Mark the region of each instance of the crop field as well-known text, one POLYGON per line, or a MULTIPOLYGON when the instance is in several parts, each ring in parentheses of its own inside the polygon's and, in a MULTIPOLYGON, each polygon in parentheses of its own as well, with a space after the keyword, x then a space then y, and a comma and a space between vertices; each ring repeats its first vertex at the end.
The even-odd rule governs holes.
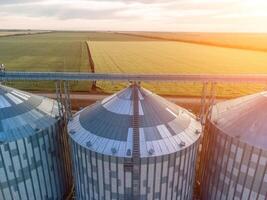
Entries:
POLYGON ((267 33, 180 33, 160 32, 121 32, 127 35, 132 35, 150 38, 168 40, 182 42, 194 43, 214 46, 218 46, 230 48, 236 48, 248 50, 263 51, 267 52, 267 33))
POLYGON ((6 36, 19 35, 23 35, 32 34, 41 33, 48 32, 46 31, 42 31, 26 30, 0 30, 0 37, 2 36, 6 36))
MULTIPOLYGON (((15 70, 24 71, 84 71, 88 72, 90 69, 88 62, 88 54, 85 41, 88 39, 87 34, 81 33, 48 33, 46 34, 26 35, 18 36, 0 37, 0 62, 5 64, 7 69, 11 71, 15 70)), ((53 83, 45 82, 22 82, 18 83, 12 83, 12 86, 16 86, 21 89, 44 90, 51 90, 53 87, 53 83)), ((72 84, 76 91, 82 88, 86 89, 90 88, 89 83, 84 83, 80 84, 76 83, 72 84)))
MULTIPOLYGON (((132 41, 128 42, 100 41, 91 41, 89 44, 95 65, 96 72, 132 73, 192 73, 190 74, 199 73, 223 74, 238 73, 267 73, 267 53, 263 52, 235 49, 224 48, 211 46, 179 42, 161 41, 132 41)), ((149 83, 142 84, 156 92, 162 94, 185 95, 191 95, 196 96, 200 94, 201 86, 197 84, 149 83)), ((263 85, 253 85, 243 84, 238 86, 228 85, 226 88, 219 84, 218 96, 237 96, 262 90, 263 85)), ((123 85, 117 85, 113 87, 108 84, 100 81, 97 85, 105 91, 117 90, 123 85)))
MULTIPOLYGON (((68 71, 91 72, 87 48, 87 44, 89 45, 96 72, 115 73, 212 73, 267 73, 267 52, 218 47, 214 46, 163 40, 158 38, 151 38, 108 32, 54 32, 47 33, 27 35, 0 37, 0 63, 4 63, 8 70, 31 71, 68 71)), ((151 83, 141 83, 146 87, 158 93, 163 94, 191 96, 199 96, 201 89, 201 85, 197 84, 151 83)), ((221 96, 237 96, 262 90, 265 86, 261 85, 241 84, 243 85, 229 85, 225 86, 219 85, 217 93, 221 96)), ((48 82, 29 82, 28 81, 8 83, 21 89, 33 90, 50 91, 54 89, 54 83, 48 82)), ((97 85, 101 91, 111 93, 124 87, 127 83, 114 83, 98 81, 97 85)), ((91 82, 72 82, 71 86, 74 91, 89 91, 91 87, 91 82)))
MULTIPOLYGON (((149 39, 132 36, 120 35, 107 32, 54 32, 48 33, 27 35, 0 37, 0 63, 4 63, 8 71, 12 71, 16 70, 21 71, 64 71, 87 72, 92 72, 88 60, 88 53, 86 45, 86 41, 148 41, 149 39)), ((48 82, 14 82, 9 84, 12 86, 22 89, 35 90, 50 91, 54 89, 54 83, 48 82)), ((89 91, 91 87, 91 82, 83 82, 79 83, 75 82, 71 84, 73 90, 78 91, 89 91)))
POLYGON ((28 35, 8 37, 4 37, 0 38, 0 58, 1 62, 7 66, 8 70, 33 71, 86 71, 88 65, 87 60, 88 62, 86 46, 84 40, 87 39, 86 35, 81 34, 51 33, 46 34, 28 35))
POLYGON ((88 66, 88 54, 86 46, 86 41, 126 41, 147 41, 148 39, 131 36, 127 36, 109 33, 83 32, 55 32, 46 34, 26 35, 18 36, 0 37, 0 63, 4 63, 7 67, 8 70, 33 71, 87 71, 91 69, 88 66))

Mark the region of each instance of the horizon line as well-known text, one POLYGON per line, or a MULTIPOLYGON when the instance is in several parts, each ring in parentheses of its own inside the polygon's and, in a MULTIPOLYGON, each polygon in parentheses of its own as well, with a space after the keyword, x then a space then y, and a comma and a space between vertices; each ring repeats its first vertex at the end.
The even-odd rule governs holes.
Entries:
POLYGON ((168 30, 164 31, 146 30, 103 30, 91 29, 85 30, 77 29, 79 30, 67 29, 34 29, 26 28, 21 29, 13 28, 0 28, 0 31, 45 31, 64 32, 144 32, 167 33, 230 33, 234 34, 238 33, 251 34, 267 34, 267 32, 262 32, 236 31, 182 31, 184 30, 178 31, 172 31, 168 30))

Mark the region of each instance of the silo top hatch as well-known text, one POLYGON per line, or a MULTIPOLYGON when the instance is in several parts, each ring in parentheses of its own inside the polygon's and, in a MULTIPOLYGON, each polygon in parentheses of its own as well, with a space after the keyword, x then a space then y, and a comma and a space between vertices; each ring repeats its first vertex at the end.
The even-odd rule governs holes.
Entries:
POLYGON ((56 101, 46 98, 38 96, 11 88, 6 86, 0 85, 0 143, 13 141, 34 134, 40 130, 47 128, 56 122, 55 116, 58 115, 58 106, 56 101))
MULTIPOLYGON (((68 126, 69 133, 73 140, 79 144, 93 151, 108 155, 120 157, 131 157, 131 154, 133 142, 133 129, 132 125, 134 105, 133 96, 133 85, 113 95, 106 98, 100 102, 86 108, 76 114, 68 126)), ((168 154, 178 151, 191 145, 199 138, 201 129, 199 122, 197 122, 193 114, 182 108, 143 88, 138 86, 138 90, 139 127, 140 157, 156 156, 168 154)))
POLYGON ((214 106, 212 110, 212 115, 211 119, 214 124, 223 132, 228 135, 236 138, 244 142, 259 148, 267 149, 267 91, 259 93, 219 103, 214 106))

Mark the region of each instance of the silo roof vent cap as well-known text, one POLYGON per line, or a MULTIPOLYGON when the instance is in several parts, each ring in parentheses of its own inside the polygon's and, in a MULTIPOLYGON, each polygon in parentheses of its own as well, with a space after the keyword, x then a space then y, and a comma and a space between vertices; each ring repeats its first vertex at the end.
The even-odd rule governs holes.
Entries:
POLYGON ((149 149, 148 153, 151 155, 154 154, 155 150, 154 152, 154 149, 150 148, 152 149, 149 149))
POLYGON ((117 149, 115 148, 111 148, 111 150, 112 154, 116 154, 117 153, 117 149))
POLYGON ((182 147, 183 147, 187 144, 183 141, 181 141, 179 145, 182 147))
POLYGON ((131 149, 127 149, 127 153, 126 151, 127 156, 131 156, 131 149))
POLYGON ((35 130, 35 132, 40 132, 38 131, 42 130, 36 127, 35 130))
POLYGON ((91 141, 88 141, 86 144, 87 147, 91 147, 92 145, 91 141))

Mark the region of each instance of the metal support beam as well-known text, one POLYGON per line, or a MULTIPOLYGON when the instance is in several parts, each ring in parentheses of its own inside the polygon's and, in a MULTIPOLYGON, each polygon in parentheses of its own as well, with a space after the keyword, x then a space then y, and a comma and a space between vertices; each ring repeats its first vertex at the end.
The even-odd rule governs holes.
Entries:
POLYGON ((199 116, 201 124, 204 125, 205 117, 206 105, 207 91, 208 83, 206 82, 204 83, 203 84, 201 97, 201 101, 200 114, 199 116))
POLYGON ((56 81, 56 95, 58 104, 59 112, 60 117, 63 117, 65 122, 67 123, 68 120, 72 117, 71 108, 71 101, 69 91, 69 85, 68 81, 63 81, 65 82, 60 81, 56 81))
POLYGON ((204 129, 205 123, 205 122, 211 111, 212 107, 213 106, 215 102, 216 92, 216 83, 212 82, 210 84, 210 89, 208 90, 209 83, 207 82, 203 84, 201 99, 201 105, 199 117, 200 117, 200 121, 204 129))
POLYGON ((60 107, 62 114, 63 118, 64 116, 64 121, 66 121, 66 113, 65 110, 66 112, 66 107, 64 101, 63 102, 63 97, 62 93, 63 93, 62 85, 62 81, 58 81, 59 85, 59 98, 61 107, 60 107))
POLYGON ((49 81, 66 80, 73 80, 96 81, 100 80, 111 81, 146 81, 157 82, 161 81, 166 82, 199 82, 203 83, 207 82, 228 83, 239 83, 243 82, 248 83, 261 83, 265 84, 267 81, 267 74, 228 74, 230 75, 222 74, 217 75, 213 74, 130 74, 126 73, 122 74, 110 73, 89 73, 67 72, 24 72, 7 71, 3 72, 0 72, 0 81, 7 80, 5 81, 16 80, 45 80, 49 81))
POLYGON ((211 116, 211 114, 212 108, 215 102, 216 94, 216 83, 212 82, 211 84, 210 93, 209 102, 207 106, 208 106, 206 113, 206 120, 208 117, 208 120, 211 116))
POLYGON ((61 154, 65 167, 66 165, 66 174, 67 188, 69 189, 73 186, 72 176, 71 171, 72 173, 72 167, 70 157, 70 150, 67 133, 67 121, 70 114, 69 115, 70 110, 69 109, 70 107, 68 102, 67 102, 69 98, 69 89, 68 83, 64 81, 63 87, 62 85, 62 81, 56 81, 55 84, 57 101, 58 103, 58 108, 60 119, 59 118, 61 125, 62 129, 58 130, 60 131, 60 138, 59 136, 60 141, 60 145, 62 145, 61 152, 62 150, 61 154), (63 96, 64 94, 64 98, 63 100, 63 96))
POLYGON ((202 125, 203 133, 201 142, 199 150, 199 155, 198 159, 199 167, 196 179, 199 188, 200 187, 199 185, 203 177, 203 173, 204 169, 202 168, 203 164, 203 163, 207 162, 208 157, 207 159, 206 153, 208 148, 207 144, 209 137, 208 133, 209 133, 208 129, 209 129, 207 122, 208 119, 210 119, 211 115, 212 108, 215 102, 216 94, 216 83, 212 82, 211 84, 210 82, 210 89, 208 93, 208 83, 204 83, 203 86, 202 92, 201 107, 201 118, 200 118, 202 125))
POLYGON ((67 122, 72 116, 71 107, 71 105, 70 92, 69 81, 64 81, 64 92, 65 108, 67 122))
POLYGON ((59 112, 59 116, 62 117, 64 113, 63 114, 63 110, 60 96, 61 91, 60 90, 60 86, 61 82, 60 81, 56 81, 55 83, 56 97, 58 105, 59 112))
MULTIPOLYGON (((202 110, 204 110, 204 114, 202 117, 203 121, 202 123, 203 133, 200 147, 199 151, 199 155, 201 156, 198 157, 199 163, 199 167, 196 179, 197 179, 197 184, 200 184, 201 180, 203 180, 203 175, 204 177, 203 171, 204 173, 203 165, 204 167, 203 163, 207 162, 207 159, 209 159, 207 156, 209 137, 210 137, 209 132, 209 124, 208 122, 211 116, 212 108, 215 102, 216 94, 216 83, 212 82, 210 85, 210 88, 208 98, 208 102, 204 104, 207 104, 205 105, 200 105, 202 106, 202 110)), ((206 89, 203 89, 204 96, 206 96, 206 89)), ((206 86, 202 85, 204 86, 202 87, 208 87, 206 86)))

